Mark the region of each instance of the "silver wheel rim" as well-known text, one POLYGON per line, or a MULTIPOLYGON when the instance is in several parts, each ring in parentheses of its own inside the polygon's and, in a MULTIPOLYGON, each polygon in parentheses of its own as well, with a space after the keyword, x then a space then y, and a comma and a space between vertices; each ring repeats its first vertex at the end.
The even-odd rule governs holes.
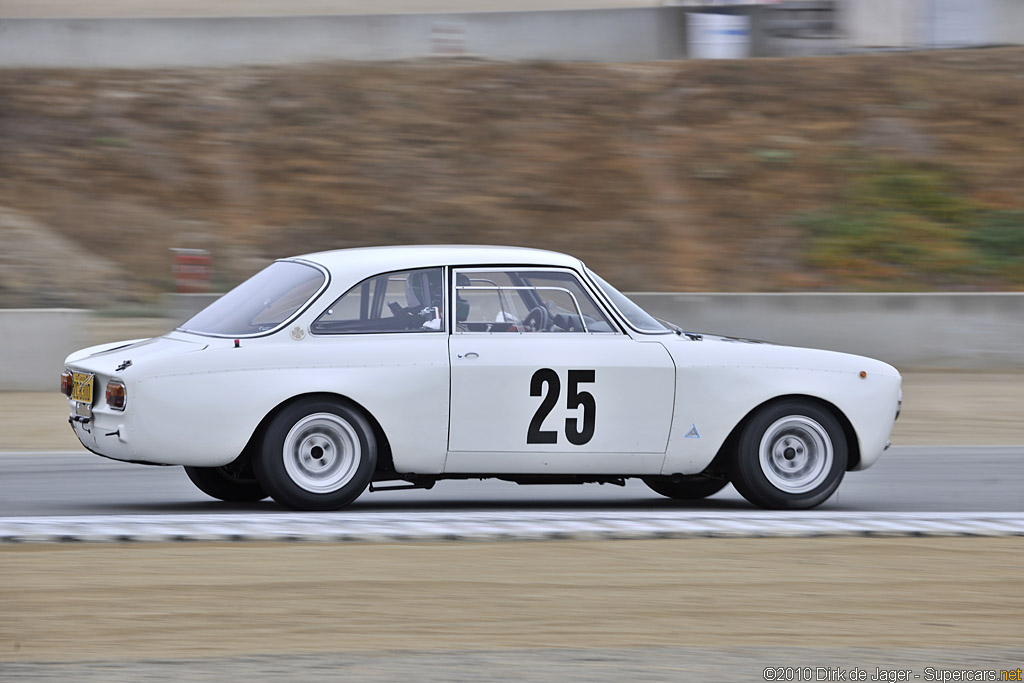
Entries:
POLYGON ((285 469, 291 480, 302 489, 314 493, 330 493, 339 490, 355 476, 361 457, 361 448, 358 434, 349 422, 332 413, 316 413, 301 419, 289 431, 284 441, 283 452, 285 469))
POLYGON ((827 480, 833 464, 833 451, 831 439, 821 424, 808 417, 793 415, 777 420, 766 431, 759 446, 759 460, 762 471, 770 483, 785 493, 798 494, 813 490, 827 480))

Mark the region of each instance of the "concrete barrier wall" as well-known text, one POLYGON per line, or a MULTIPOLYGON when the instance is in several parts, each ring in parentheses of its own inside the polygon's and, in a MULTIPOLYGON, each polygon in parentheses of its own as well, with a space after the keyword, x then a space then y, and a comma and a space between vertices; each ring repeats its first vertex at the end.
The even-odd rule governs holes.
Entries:
POLYGON ((538 59, 598 61, 639 61, 683 58, 686 53, 685 9, 673 7, 610 10, 342 16, 125 19, 12 19, 0 21, 0 67, 144 68, 230 66, 253 64, 277 64, 329 60, 384 60, 467 53, 502 59, 538 59))
POLYGON ((1024 368, 1024 293, 846 294, 687 294, 651 293, 630 295, 640 305, 657 317, 679 324, 684 330, 760 339, 785 344, 835 350, 874 357, 903 368, 954 368, 959 369, 1024 368))
POLYGON ((835 0, 838 29, 846 37, 806 34, 815 22, 801 28, 802 6, 829 4, 795 2, 767 5, 672 6, 607 9, 419 14, 157 18, 0 19, 0 67, 105 68, 217 67, 282 64, 332 60, 387 60, 439 55, 467 54, 499 59, 622 62, 685 58, 690 52, 687 34, 688 17, 696 13, 743 15, 750 18, 749 56, 833 54, 855 49, 942 47, 1024 43, 1024 2, 1020 0, 835 0))
POLYGON ((60 374, 64 368, 63 362, 67 355, 90 344, 90 322, 92 315, 91 311, 68 309, 0 309, 0 390, 39 391, 58 391, 60 374))
POLYGON ((944 48, 978 46, 1000 44, 1021 44, 1024 40, 1024 4, 1019 0, 839 0, 838 5, 843 26, 852 48, 944 48))
MULTIPOLYGON (((752 338, 780 343, 849 352, 886 360, 901 369, 1024 369, 1024 293, 906 294, 711 294, 641 293, 629 296, 655 316, 677 323, 688 331, 752 338)), ((44 310, 0 309, 0 390, 55 390, 63 359, 71 352, 94 343, 89 330, 103 323, 87 311, 63 309, 44 310)), ((169 295, 163 301, 168 330, 213 300, 217 295, 169 295)))
POLYGON ((168 293, 161 296, 160 305, 160 312, 167 321, 170 328, 178 326, 212 303, 222 295, 221 293, 168 293))

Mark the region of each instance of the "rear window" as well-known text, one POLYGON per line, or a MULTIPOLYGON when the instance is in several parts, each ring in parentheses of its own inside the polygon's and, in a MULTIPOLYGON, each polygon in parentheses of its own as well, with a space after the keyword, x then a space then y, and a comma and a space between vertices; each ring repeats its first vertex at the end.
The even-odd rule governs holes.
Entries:
POLYGON ((325 273, 311 265, 294 261, 279 261, 272 264, 232 290, 184 323, 179 329, 200 334, 223 336, 242 336, 259 334, 271 331, 288 322, 321 290, 326 281, 325 273))

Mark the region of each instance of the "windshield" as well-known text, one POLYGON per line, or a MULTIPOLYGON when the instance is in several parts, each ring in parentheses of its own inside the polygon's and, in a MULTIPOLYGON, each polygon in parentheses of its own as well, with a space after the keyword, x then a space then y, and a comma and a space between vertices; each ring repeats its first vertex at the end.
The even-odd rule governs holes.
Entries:
POLYGON ((321 288, 325 281, 325 274, 313 266, 293 261, 279 261, 272 264, 223 296, 183 324, 179 329, 194 333, 222 336, 241 336, 258 334, 272 330, 285 323, 297 313, 321 288))
POLYGON ((640 331, 660 333, 670 332, 670 330, 651 316, 632 301, 589 269, 586 269, 588 273, 614 305, 633 327, 640 331))

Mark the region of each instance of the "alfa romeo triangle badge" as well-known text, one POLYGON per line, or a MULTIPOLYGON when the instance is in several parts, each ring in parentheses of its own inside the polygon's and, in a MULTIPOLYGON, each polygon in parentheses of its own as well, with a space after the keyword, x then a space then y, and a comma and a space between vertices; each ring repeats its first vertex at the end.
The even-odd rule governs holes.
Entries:
POLYGON ((685 436, 685 438, 690 438, 697 439, 701 438, 699 433, 694 423, 690 430, 685 436))

